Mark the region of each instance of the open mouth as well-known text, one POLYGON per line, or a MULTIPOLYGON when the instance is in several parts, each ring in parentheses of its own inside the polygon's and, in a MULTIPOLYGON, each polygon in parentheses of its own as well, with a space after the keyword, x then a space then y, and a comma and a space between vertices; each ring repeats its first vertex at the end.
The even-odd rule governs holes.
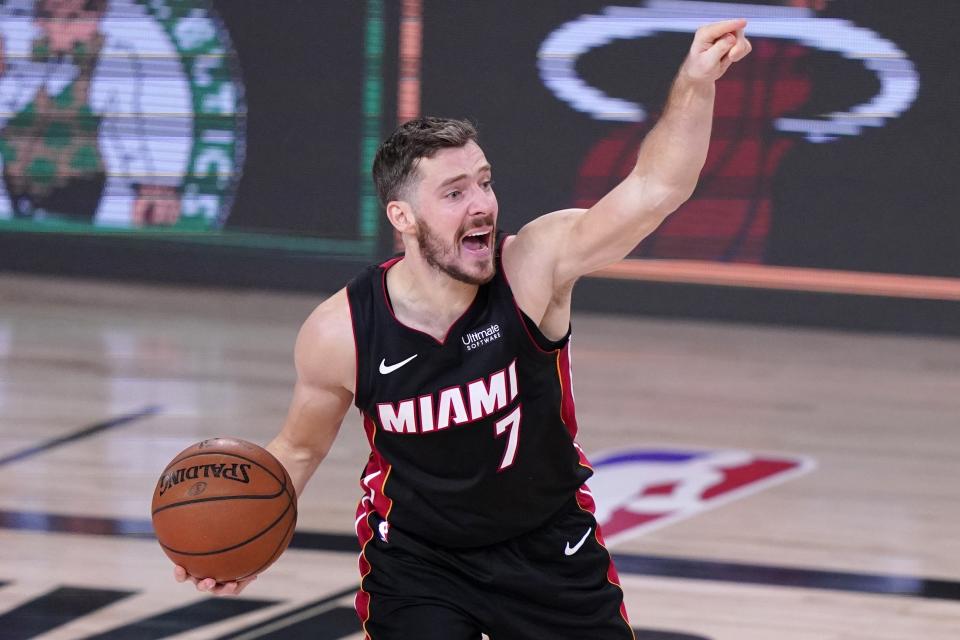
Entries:
POLYGON ((483 230, 470 233, 463 237, 461 241, 462 246, 468 251, 474 253, 485 253, 490 249, 493 235, 492 230, 482 231, 483 230))

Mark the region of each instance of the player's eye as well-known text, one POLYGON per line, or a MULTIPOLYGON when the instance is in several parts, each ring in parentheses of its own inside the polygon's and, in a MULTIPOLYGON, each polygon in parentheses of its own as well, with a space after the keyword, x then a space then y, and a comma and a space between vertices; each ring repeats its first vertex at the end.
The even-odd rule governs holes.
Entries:
POLYGON ((458 199, 462 194, 463 193, 459 190, 454 190, 450 192, 449 192, 444 196, 449 199, 454 200, 458 199))

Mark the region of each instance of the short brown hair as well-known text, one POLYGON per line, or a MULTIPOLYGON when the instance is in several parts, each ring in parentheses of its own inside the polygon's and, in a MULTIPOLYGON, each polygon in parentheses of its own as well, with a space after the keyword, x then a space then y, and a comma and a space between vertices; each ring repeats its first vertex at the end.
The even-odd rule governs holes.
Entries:
POLYGON ((380 146, 376 154, 372 169, 373 178, 381 204, 385 206, 390 201, 400 199, 402 191, 409 185, 411 177, 415 175, 418 162, 421 158, 432 158, 440 149, 461 147, 472 141, 477 142, 477 130, 469 121, 434 117, 423 117, 406 122, 396 129, 380 146))

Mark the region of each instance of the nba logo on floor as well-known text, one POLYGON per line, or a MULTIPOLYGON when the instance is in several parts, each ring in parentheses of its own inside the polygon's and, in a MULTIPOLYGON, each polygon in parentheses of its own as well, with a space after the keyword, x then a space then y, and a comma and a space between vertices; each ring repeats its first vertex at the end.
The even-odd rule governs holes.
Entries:
POLYGON ((698 450, 658 448, 637 448, 604 452, 591 461, 596 474, 587 482, 596 503, 596 517, 602 528, 606 542, 611 545, 767 488, 807 472, 815 467, 813 460, 804 457, 760 454, 737 450, 698 450))

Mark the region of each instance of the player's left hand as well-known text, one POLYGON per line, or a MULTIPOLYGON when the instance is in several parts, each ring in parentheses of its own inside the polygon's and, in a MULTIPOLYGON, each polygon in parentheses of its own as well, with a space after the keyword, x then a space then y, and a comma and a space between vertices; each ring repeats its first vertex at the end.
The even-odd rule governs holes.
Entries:
POLYGON ((744 35, 744 29, 748 21, 741 19, 734 19, 705 25, 697 30, 687 58, 684 63, 681 71, 687 78, 696 82, 712 82, 722 77, 731 64, 740 60, 750 53, 752 46, 744 35))
POLYGON ((256 580, 257 576, 255 575, 239 581, 234 581, 223 583, 218 582, 212 578, 197 578, 191 575, 181 566, 175 564, 174 571, 174 577, 177 582, 184 582, 189 581, 193 583, 198 591, 208 593, 219 596, 232 596, 239 595, 248 584, 256 580))

